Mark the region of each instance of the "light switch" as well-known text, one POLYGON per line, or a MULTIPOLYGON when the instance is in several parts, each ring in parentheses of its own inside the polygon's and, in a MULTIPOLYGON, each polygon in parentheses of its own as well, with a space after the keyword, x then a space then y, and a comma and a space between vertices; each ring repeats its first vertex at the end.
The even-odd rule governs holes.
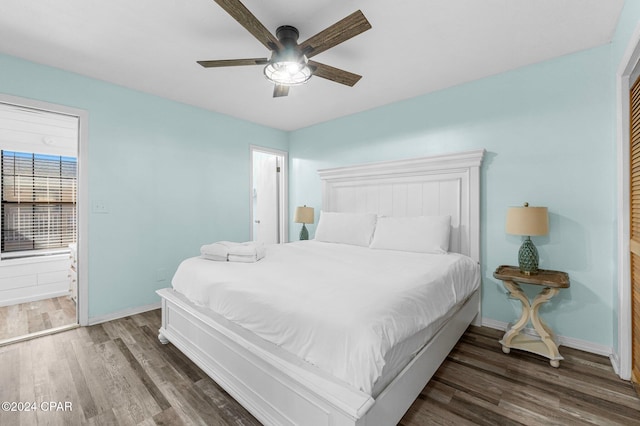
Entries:
POLYGON ((92 203, 92 212, 95 213, 101 213, 101 214, 110 212, 109 211, 108 206, 105 201, 101 200, 93 200, 92 203))

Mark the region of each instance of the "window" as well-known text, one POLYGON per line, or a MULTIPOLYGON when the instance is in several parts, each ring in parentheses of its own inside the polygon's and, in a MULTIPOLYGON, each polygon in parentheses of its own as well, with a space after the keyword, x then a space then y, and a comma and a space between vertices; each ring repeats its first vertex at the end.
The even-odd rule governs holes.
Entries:
POLYGON ((54 253, 58 249, 66 249, 70 243, 76 242, 76 224, 77 158, 69 157, 10 151, 1 151, 2 198, 1 203, 1 249, 2 257, 21 257, 54 253))

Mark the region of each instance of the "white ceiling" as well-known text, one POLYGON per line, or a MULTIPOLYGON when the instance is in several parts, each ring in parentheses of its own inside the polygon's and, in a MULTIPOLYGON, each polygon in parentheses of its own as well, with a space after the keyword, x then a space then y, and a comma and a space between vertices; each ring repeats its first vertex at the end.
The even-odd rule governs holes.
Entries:
POLYGON ((372 25, 372 29, 313 58, 317 61, 364 76, 353 89, 315 76, 306 85, 292 88, 288 97, 272 99, 273 86, 263 76, 261 66, 204 69, 196 60, 269 57, 267 49, 212 0, 2 0, 0 19, 0 52, 70 71, 279 129, 293 130, 441 89, 610 42, 625 0, 356 0, 272 1, 242 0, 246 7, 271 31, 284 24, 299 28, 301 42, 360 8, 372 25))

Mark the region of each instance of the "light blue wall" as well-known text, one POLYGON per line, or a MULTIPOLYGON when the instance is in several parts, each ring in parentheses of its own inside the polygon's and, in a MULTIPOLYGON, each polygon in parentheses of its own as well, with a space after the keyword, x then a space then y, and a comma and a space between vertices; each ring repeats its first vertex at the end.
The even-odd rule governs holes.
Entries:
POLYGON ((286 150, 288 145, 286 133, 92 79, 7 56, 0 56, 0 92, 7 94, 65 105, 87 110, 89 117, 89 199, 105 201, 109 210, 107 214, 89 213, 89 317, 97 317, 159 301, 154 290, 171 285, 169 281, 180 260, 198 253, 201 244, 217 240, 247 240, 249 236, 249 144, 286 150))
MULTIPOLYGON (((629 44, 630 38, 640 23, 640 0, 626 0, 612 44, 612 61, 614 73, 617 73, 629 44)), ((619 307, 617 303, 613 303, 612 317, 614 326, 613 331, 613 340, 617 350, 619 333, 618 324, 619 307)), ((617 286, 613 286, 612 290, 614 302, 618 300, 619 295, 617 286)), ((615 262, 619 261, 617 247, 614 253, 615 262)), ((614 274, 616 281, 620 278, 617 269, 614 274)), ((618 166, 616 163, 616 173, 620 173, 618 166)), ((618 225, 616 220, 616 227, 618 225)))
POLYGON ((613 39, 612 48, 612 55, 614 67, 614 71, 617 71, 617 68, 625 52, 631 36, 638 26, 640 18, 640 0, 625 0, 624 7, 613 39))
MULTIPOLYGON (((504 234, 504 217, 507 207, 525 202, 549 207, 552 231, 548 237, 533 239, 540 251, 542 268, 565 270, 571 274, 572 286, 543 310, 544 315, 559 334, 613 347, 617 338, 616 322, 615 99, 615 71, 640 14, 640 1, 627 0, 613 44, 289 133, 282 132, 15 58, 0 55, 0 92, 84 109, 89 112, 89 199, 105 201, 110 211, 106 214, 89 214, 89 316, 96 317, 158 301, 153 290, 166 286, 179 261, 196 253, 200 244, 217 239, 247 239, 249 234, 249 144, 291 151, 290 206, 305 204, 320 208, 320 184, 315 171, 320 168, 481 148, 488 150, 482 170, 482 206, 483 298, 484 316, 509 322, 517 311, 491 273, 498 264, 515 263, 520 239, 504 234)), ((292 239, 299 233, 298 224, 290 223, 292 239)))
MULTIPOLYGON (((571 286, 541 310, 543 315, 559 334, 611 347, 616 343, 614 316, 616 277, 616 198, 615 85, 616 53, 629 37, 622 37, 615 43, 365 112, 293 132, 290 136, 291 185, 290 206, 306 204, 321 209, 320 184, 316 169, 365 162, 405 158, 484 148, 488 151, 482 168, 481 213, 483 296, 483 316, 508 323, 519 313, 518 304, 507 300, 500 282, 491 275, 498 265, 516 263, 521 238, 504 234, 504 221, 507 208, 527 201, 532 205, 548 206, 550 214, 550 235, 532 238, 540 251, 541 268, 563 270, 570 274, 571 286)), ((625 26, 637 21, 640 14, 634 8, 627 8, 623 21, 625 26)), ((291 239, 297 227, 292 223, 291 239)))

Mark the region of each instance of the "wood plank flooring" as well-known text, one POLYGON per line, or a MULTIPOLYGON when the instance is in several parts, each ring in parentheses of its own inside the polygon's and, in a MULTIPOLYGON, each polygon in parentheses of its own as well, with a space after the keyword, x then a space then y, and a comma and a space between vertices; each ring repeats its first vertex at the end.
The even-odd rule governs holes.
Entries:
POLYGON ((584 425, 588 424, 607 425, 640 425, 640 401, 629 382, 622 381, 614 373, 608 358, 561 346, 560 351, 564 358, 558 369, 552 368, 546 358, 516 350, 507 355, 503 354, 498 340, 504 332, 483 327, 470 327, 402 420, 401 425, 467 425, 471 424, 490 425, 584 425))
MULTIPOLYGON (((0 411, 0 425, 259 425, 254 418, 171 344, 161 345, 157 339, 161 311, 157 310, 89 327, 85 327, 10 345, 0 347, 0 401, 35 402, 38 410, 27 412, 0 411), (72 410, 65 410, 65 402, 70 404, 72 410), (50 401, 63 404, 51 407, 50 401)), ((550 367, 546 359, 513 350, 509 355, 503 354, 497 341, 502 333, 492 329, 471 327, 401 421, 400 425, 542 425, 557 424, 640 425, 640 402, 629 383, 617 379, 606 358, 562 347, 561 352, 565 358, 558 370, 550 367)))
POLYGON ((67 325, 76 323, 76 307, 74 302, 67 296, 58 297, 14 305, 0 307, 0 341, 67 325))

